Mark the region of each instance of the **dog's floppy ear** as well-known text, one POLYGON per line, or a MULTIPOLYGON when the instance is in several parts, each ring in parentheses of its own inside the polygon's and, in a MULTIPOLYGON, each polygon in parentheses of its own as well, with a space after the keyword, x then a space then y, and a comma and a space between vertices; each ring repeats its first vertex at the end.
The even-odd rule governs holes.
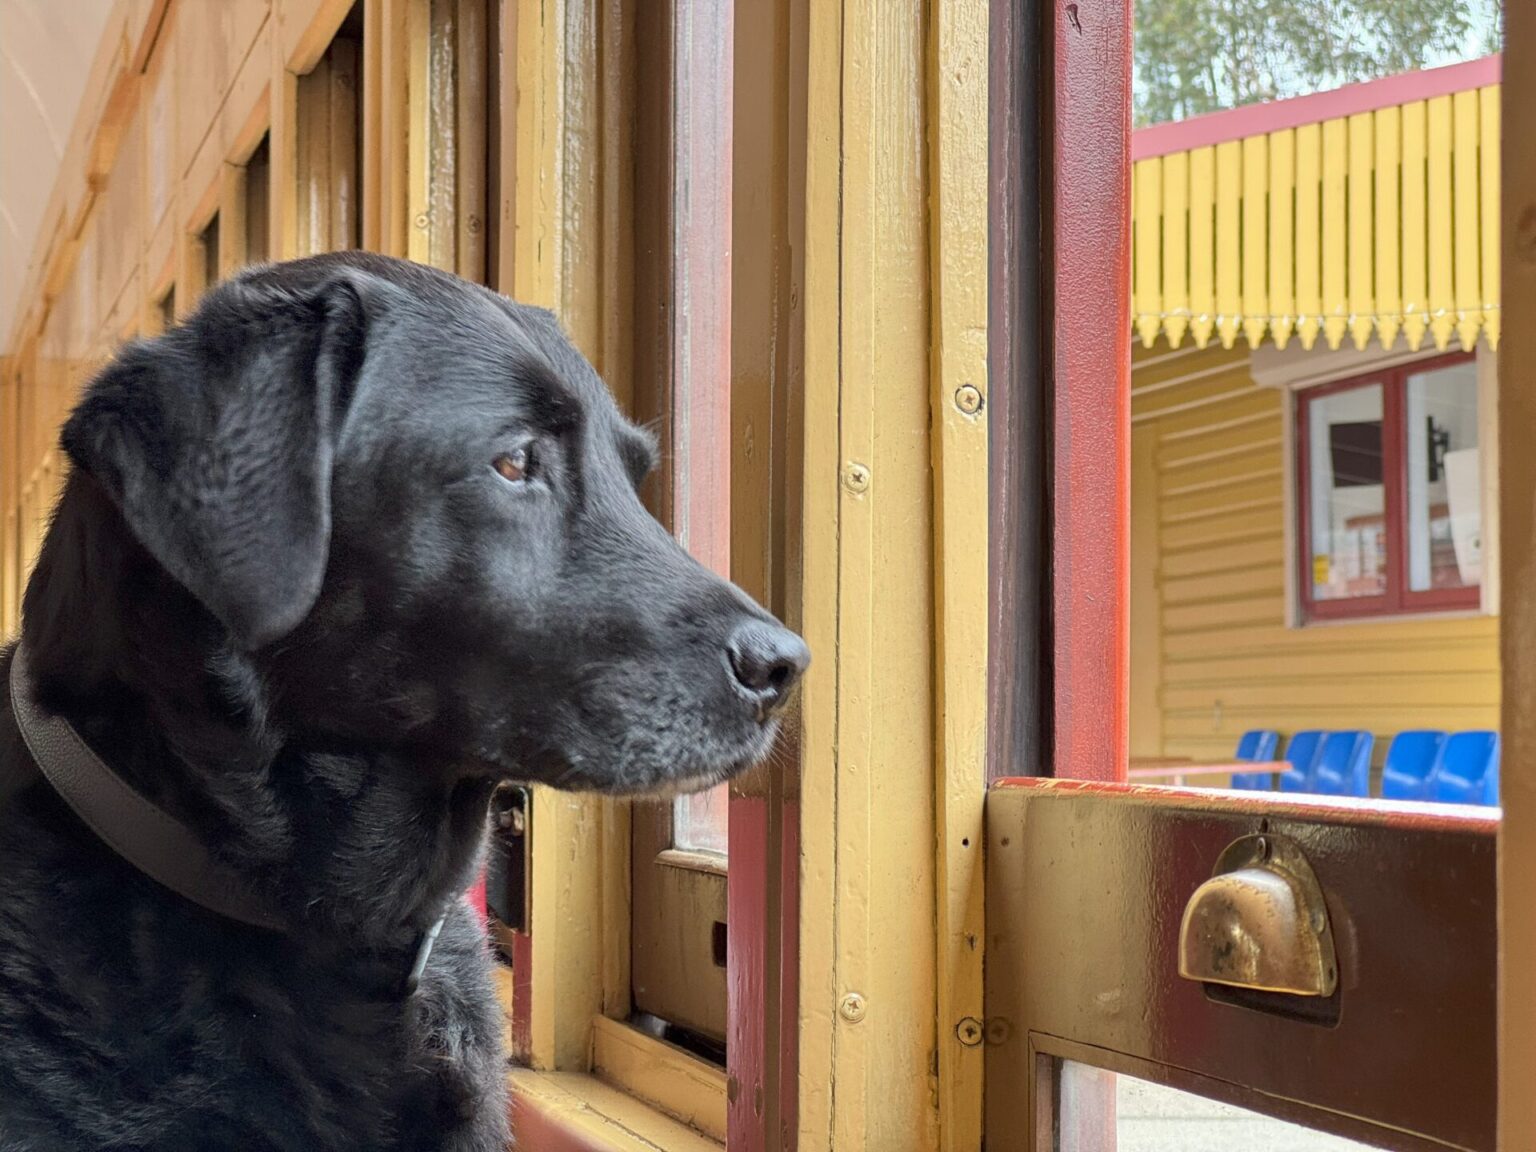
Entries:
POLYGON ((217 287, 185 325, 160 338, 131 345, 93 381, 63 430, 62 444, 74 462, 102 483, 145 548, 248 649, 258 648, 290 632, 311 609, 319 593, 327 562, 331 518, 330 481, 335 442, 367 349, 368 322, 363 283, 348 271, 295 287, 266 272, 217 287))

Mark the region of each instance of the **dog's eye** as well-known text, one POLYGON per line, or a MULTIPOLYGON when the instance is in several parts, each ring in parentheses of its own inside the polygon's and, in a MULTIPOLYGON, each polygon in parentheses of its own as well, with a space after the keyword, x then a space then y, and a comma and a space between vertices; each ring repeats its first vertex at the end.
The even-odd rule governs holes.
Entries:
POLYGON ((511 452, 498 455, 493 461, 493 467, 508 482, 519 483, 529 478, 533 463, 530 451, 527 447, 519 447, 511 452))

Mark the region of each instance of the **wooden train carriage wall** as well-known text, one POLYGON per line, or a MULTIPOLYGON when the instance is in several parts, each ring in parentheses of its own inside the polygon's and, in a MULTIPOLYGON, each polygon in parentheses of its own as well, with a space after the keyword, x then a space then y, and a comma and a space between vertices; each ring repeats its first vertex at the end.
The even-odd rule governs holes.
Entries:
POLYGON ((224 3, 123 0, 108 21, 44 225, 47 249, 34 265, 3 371, 3 464, 0 468, 0 627, 16 628, 21 592, 65 472, 54 445, 56 430, 84 381, 122 339, 155 334, 194 307, 204 288, 249 263, 365 245, 438 265, 477 280, 494 280, 496 172, 500 39, 497 0, 270 0, 224 3))
MULTIPOLYGON (((310 72, 298 78, 295 95, 296 129, 296 245, 298 253, 305 255, 361 246, 361 168, 362 52, 360 10, 354 7, 351 17, 310 72)), ((251 261, 267 258, 266 245, 257 252, 253 241, 246 254, 251 261)), ((255 186, 250 163, 245 169, 250 186, 255 186)))

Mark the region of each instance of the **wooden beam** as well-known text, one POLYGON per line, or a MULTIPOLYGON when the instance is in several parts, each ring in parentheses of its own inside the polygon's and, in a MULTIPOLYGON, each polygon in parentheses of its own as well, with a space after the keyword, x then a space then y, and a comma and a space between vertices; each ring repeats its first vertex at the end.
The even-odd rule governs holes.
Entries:
MULTIPOLYGON (((1501 788, 1504 823, 1499 838, 1499 1147, 1505 1152, 1536 1148, 1536 1024, 1536 459, 1527 440, 1536 421, 1536 391, 1530 385, 1536 370, 1536 325, 1517 321, 1503 326, 1498 363, 1500 446, 1500 515, 1502 719, 1503 758, 1501 788)), ((1536 313, 1536 151, 1528 145, 1536 128, 1536 10, 1529 4, 1510 4, 1506 11, 1502 120, 1502 299, 1505 313, 1521 320, 1536 313)))

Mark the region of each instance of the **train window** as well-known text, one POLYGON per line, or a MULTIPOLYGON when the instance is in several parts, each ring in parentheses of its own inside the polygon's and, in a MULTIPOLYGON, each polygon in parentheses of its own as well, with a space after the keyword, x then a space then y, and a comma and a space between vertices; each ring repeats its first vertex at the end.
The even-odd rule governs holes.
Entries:
POLYGON ((0 572, 0 629, 10 636, 18 626, 21 589, 20 553, 21 549, 18 514, 13 505, 5 514, 4 524, 3 551, 0 556, 3 561, 3 568, 0 572))
MULTIPOLYGON (((1017 357, 993 378, 993 414, 1021 402, 1037 418, 994 425, 994 498, 1020 532, 998 539, 995 619, 1045 625, 1039 659, 1025 664, 1006 635, 994 654, 993 770, 1017 774, 987 795, 986 1008, 986 1143, 1057 1150, 1197 1145, 1218 1113, 1223 1132, 1300 1148, 1353 1147, 1351 1142, 1494 1147, 1498 1115, 1497 851, 1509 828, 1498 806, 1501 684, 1498 624, 1479 616, 1487 437, 1476 360, 1450 351, 1453 336, 1480 358, 1498 343, 1499 59, 1491 56, 1308 92, 1303 69, 1283 71, 1298 97, 1218 88, 1195 110, 1174 57, 1188 45, 1137 9, 1140 71, 1132 88, 1129 4, 1021 21, 1030 4, 998 0, 1046 61, 1043 108, 1025 74, 993 157, 1007 159, 1006 179, 993 181, 995 237, 1012 246, 994 266, 994 340, 1017 357), (1306 975, 1231 960, 1230 940, 1257 927, 1240 892, 1281 873, 1296 880, 1295 908, 1308 918, 1306 975), (1288 628, 1293 590, 1312 618, 1462 607, 1432 618, 1288 628), (1019 348, 1010 326, 1041 309, 1048 329, 1043 356, 1019 348), (1456 1050, 1455 1070, 1418 1058, 1382 1068, 1367 1053, 1456 1050), (1019 485, 1009 466, 1038 451, 1052 483, 1019 485), (1039 195, 1041 245, 1020 202, 1039 195), (1013 613, 1018 588, 1029 587, 1038 614, 1013 613), (1044 126, 1040 165, 1027 162, 1033 126, 1044 126), (1130 132, 1132 108, 1154 121, 1130 132)), ((1216 35, 1199 52, 1242 55, 1252 46, 1216 35)), ((1526 660, 1505 637, 1504 659, 1526 660)))
MULTIPOLYGON (((790 4, 646 7, 643 19, 607 6, 574 40, 560 24, 521 25, 516 39, 519 88, 515 140, 541 158, 547 141, 560 161, 507 165, 517 195, 501 202, 509 228, 500 248, 507 292, 554 308, 628 410, 662 440, 662 465, 645 485, 644 500, 692 553, 787 619, 798 591, 796 328, 795 159, 794 96, 790 4), (783 183, 783 196, 733 195, 740 171, 762 190, 783 183), (559 60, 566 96, 545 102, 550 62, 559 60), (745 74, 757 100, 735 84, 745 74)), ((511 934, 513 969, 532 973, 526 1001, 512 984, 514 1049, 536 1066, 586 1070, 719 1139, 744 1133, 792 1129, 792 1038, 764 1025, 790 1012, 796 910, 794 784, 798 730, 791 715, 771 764, 708 795, 682 803, 575 800, 533 791, 531 936, 511 934), (567 892, 602 922, 602 936, 586 949, 566 927, 573 918, 567 892), (600 844, 600 853, 569 854, 569 835, 600 844), (559 905, 540 902, 558 888, 559 905)), ((406 238, 417 248, 429 242, 432 219, 414 213, 406 219, 427 229, 406 238)), ((539 1076, 513 1073, 518 1087, 538 1091, 539 1076)))
MULTIPOLYGON (((699 13, 686 20, 669 4, 637 28, 636 225, 637 260, 635 414, 654 422, 662 441, 664 462, 647 493, 656 512, 700 562, 722 573, 732 572, 732 536, 751 527, 733 524, 731 437, 732 335, 729 278, 715 254, 731 248, 730 77, 728 60, 700 48, 729 37, 729 17, 710 16, 724 27, 704 28, 699 13)), ((632 978, 634 1007, 717 1046, 727 1039, 726 950, 716 947, 716 925, 727 923, 728 788, 722 784, 709 792, 668 802, 637 802, 632 815, 632 978)))
POLYGON ((487 207, 496 187, 487 170, 495 145, 488 112, 496 103, 493 30, 498 12, 490 0, 421 0, 408 6, 411 27, 407 90, 426 93, 426 100, 412 99, 407 161, 410 218, 408 241, 410 258, 442 268, 479 282, 488 280, 490 231, 487 207))
POLYGON ((204 290, 216 284, 221 278, 220 247, 221 242, 219 213, 215 212, 208 223, 196 239, 201 260, 199 269, 204 290))
POLYGON ((20 495, 23 455, 20 416, 20 400, 22 392, 34 387, 35 351, 29 346, 0 373, 0 496, 4 501, 3 537, 0 541, 0 630, 10 636, 18 625, 22 583, 22 551, 20 521, 20 495))
POLYGON ((1176 88, 1158 62, 1179 45, 1157 38, 1140 44, 1147 122, 1132 132, 1132 290, 1130 626, 1132 775, 1179 771, 1171 761, 1218 763, 1230 760, 1249 731, 1286 759, 1295 733, 1331 729, 1369 732, 1372 792, 1397 735, 1419 731, 1493 730, 1499 727, 1498 441, 1501 308, 1498 300, 1500 57, 1491 54, 1436 68, 1412 68, 1313 93, 1299 72, 1283 81, 1289 98, 1164 121, 1176 88))
POLYGON ((154 305, 159 329, 163 332, 169 330, 176 323, 176 309, 177 305, 176 290, 174 282, 158 300, 154 305))
POLYGON ((363 75, 362 4, 355 3, 320 60, 309 72, 298 78, 296 103, 297 251, 301 255, 359 247, 362 241, 361 159, 363 75))
POLYGON ((270 141, 269 134, 265 134, 245 164, 245 187, 244 191, 246 220, 245 259, 246 263, 263 263, 271 257, 270 231, 270 200, 271 184, 270 141))
MULTIPOLYGON (((12 628, 58 482, 57 428, 95 354, 133 325, 159 330, 242 263, 362 245, 454 271, 551 310, 665 452, 644 498, 689 549, 803 633, 816 657, 769 763, 703 795, 654 804, 519 788, 497 793, 498 859, 487 880, 511 1025, 520 1142, 543 1148, 574 1127, 656 1147, 1020 1148, 1185 1147, 1238 1131, 1252 1143, 1300 1123, 1313 1147, 1354 1139, 1416 1147, 1536 1147, 1530 1107, 1530 812, 1531 597, 1497 579, 1532 567, 1536 328, 1499 322, 1529 312, 1536 279, 1522 222, 1536 217, 1531 5, 1508 4, 1508 52, 1313 93, 1299 69, 1209 66, 1227 31, 1141 17, 1181 8, 1178 0, 1102 4, 648 3, 640 0, 174 0, 120 6, 58 175, 68 237, 40 233, 0 368, 0 621, 12 628), (1300 956, 1338 962, 1290 993, 1224 970, 1220 934, 1180 935, 1200 891, 1302 900, 1300 956), (1409 798, 1382 798, 1396 736, 1457 772, 1389 774, 1409 798), (1258 76, 1259 107, 1213 109, 1258 76), (1391 620, 1324 619, 1389 603, 1391 620)), ((1431 37, 1381 34, 1348 59, 1410 61, 1431 37)), ((1270 36, 1286 22, 1246 21, 1237 33, 1270 36)))

